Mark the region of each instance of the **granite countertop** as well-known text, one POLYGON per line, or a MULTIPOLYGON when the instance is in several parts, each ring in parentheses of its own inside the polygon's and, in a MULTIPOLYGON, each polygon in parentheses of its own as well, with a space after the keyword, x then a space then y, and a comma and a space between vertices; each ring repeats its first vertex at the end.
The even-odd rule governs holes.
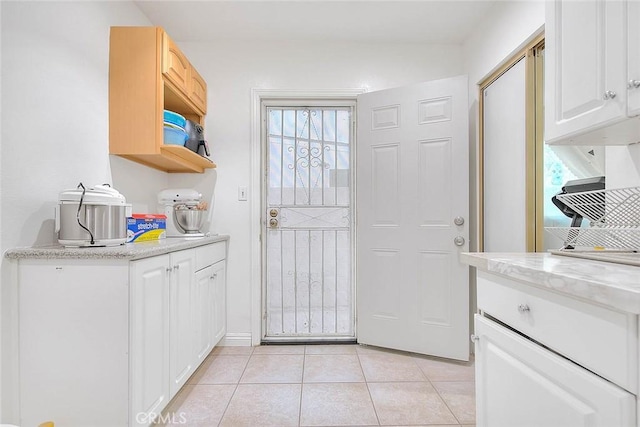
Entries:
POLYGON ((216 235, 199 238, 169 238, 144 242, 128 243, 123 245, 107 247, 79 248, 64 247, 60 245, 56 245, 37 247, 14 248, 5 252, 5 257, 12 260, 29 259, 104 259, 135 260, 164 254, 175 251, 197 247, 229 239, 229 235, 216 235))
POLYGON ((640 314, 640 267, 634 266, 555 255, 547 253, 461 253, 460 261, 487 272, 493 273, 528 282, 538 287, 549 289, 567 295, 602 304, 626 312, 640 314))

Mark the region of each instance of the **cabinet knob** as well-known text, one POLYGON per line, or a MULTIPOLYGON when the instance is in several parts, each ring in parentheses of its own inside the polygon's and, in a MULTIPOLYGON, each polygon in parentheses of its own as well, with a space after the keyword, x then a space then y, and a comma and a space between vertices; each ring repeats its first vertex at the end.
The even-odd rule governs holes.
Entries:
POLYGON ((470 341, 473 343, 478 342, 480 340, 479 336, 475 335, 476 334, 471 334, 470 337, 470 341))
POLYGON ((629 80, 628 84, 628 88, 631 89, 635 89, 640 88, 640 80, 635 80, 631 79, 633 80, 629 80))
POLYGON ((176 265, 172 268, 175 270, 179 270, 179 265, 176 265))
POLYGON ((459 216, 458 216, 454 218, 454 224, 458 226, 462 226, 463 225, 465 221, 463 217, 459 216))
POLYGON ((608 90, 604 92, 603 99, 606 100, 614 99, 617 95, 615 91, 610 91, 608 90))
POLYGON ((530 307, 528 305, 524 304, 520 304, 518 307, 518 311, 522 313, 529 312, 530 312, 530 307))
POLYGON ((169 273, 173 270, 169 267, 167 267, 166 270, 167 273, 169 273))
POLYGON ((465 242, 465 241, 464 237, 460 236, 456 236, 454 239, 454 244, 457 246, 463 246, 465 242))

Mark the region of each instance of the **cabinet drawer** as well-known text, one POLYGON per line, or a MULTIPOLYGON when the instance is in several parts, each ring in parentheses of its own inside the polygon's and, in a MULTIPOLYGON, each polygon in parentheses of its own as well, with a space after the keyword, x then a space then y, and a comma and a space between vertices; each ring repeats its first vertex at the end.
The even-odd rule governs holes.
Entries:
POLYGON ((226 242, 218 242, 209 245, 203 246, 196 248, 196 271, 200 270, 226 258, 226 242))
POLYGON ((592 371, 612 381, 633 393, 637 393, 638 386, 637 381, 638 365, 637 316, 617 311, 571 298, 529 285, 525 283, 495 275, 479 272, 478 277, 478 306, 480 310, 592 371))

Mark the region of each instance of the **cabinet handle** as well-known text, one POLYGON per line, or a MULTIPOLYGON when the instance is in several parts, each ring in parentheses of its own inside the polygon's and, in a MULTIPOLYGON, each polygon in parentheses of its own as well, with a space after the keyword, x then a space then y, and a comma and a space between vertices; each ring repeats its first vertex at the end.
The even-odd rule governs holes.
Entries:
POLYGON ((175 270, 179 270, 180 265, 179 267, 179 265, 176 265, 172 268, 175 270))
POLYGON ((615 91, 610 91, 608 90, 604 92, 603 99, 606 100, 614 99, 617 95, 615 91))
POLYGON ((640 80, 635 80, 631 79, 633 80, 629 80, 628 84, 628 88, 631 89, 635 89, 640 88, 640 80))
POLYGON ((518 307, 518 311, 522 313, 529 312, 530 312, 530 307, 528 305, 524 304, 520 304, 518 307))
POLYGON ((476 334, 471 334, 470 337, 470 341, 473 343, 478 342, 480 340, 479 336, 475 335, 476 334))

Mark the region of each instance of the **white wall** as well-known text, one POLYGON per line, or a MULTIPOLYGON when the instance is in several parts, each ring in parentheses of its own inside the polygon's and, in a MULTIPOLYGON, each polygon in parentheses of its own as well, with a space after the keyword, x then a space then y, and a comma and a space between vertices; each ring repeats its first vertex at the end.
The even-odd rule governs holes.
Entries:
MULTIPOLYGON (((113 25, 151 25, 146 18, 132 2, 0 2, 1 13, 2 93, 1 102, 0 191, 1 197, 0 252, 18 246, 44 245, 54 243, 53 212, 60 190, 75 187, 80 181, 89 185, 110 181, 137 209, 145 209, 151 202, 155 207, 155 193, 167 185, 169 175, 108 155, 108 53, 109 27, 113 25)), ((15 366, 9 356, 13 354, 9 308, 11 304, 7 297, 12 291, 8 279, 8 263, 2 259, 2 299, 0 303, 2 362, 0 373, 2 392, 0 422, 17 422, 8 408, 12 405, 15 366)))
MULTIPOLYGON (((184 43, 176 41, 208 83, 209 107, 205 126, 207 139, 212 147, 214 161, 218 164, 215 207, 213 227, 217 232, 231 235, 228 269, 228 333, 246 335, 251 332, 251 320, 250 211, 250 203, 237 201, 238 186, 250 186, 250 169, 251 89, 339 89, 366 88, 371 91, 463 74, 461 48, 457 46, 438 46, 419 44, 375 44, 284 42, 272 43, 260 41, 251 42, 184 43)), ((170 176, 170 184, 196 181, 194 177, 170 176)), ((208 191, 207 187, 199 186, 200 191, 208 191)))
POLYGON ((628 146, 610 146, 606 147, 605 163, 606 179, 606 187, 610 189, 623 188, 636 186, 640 186, 640 143, 636 143, 628 146))

